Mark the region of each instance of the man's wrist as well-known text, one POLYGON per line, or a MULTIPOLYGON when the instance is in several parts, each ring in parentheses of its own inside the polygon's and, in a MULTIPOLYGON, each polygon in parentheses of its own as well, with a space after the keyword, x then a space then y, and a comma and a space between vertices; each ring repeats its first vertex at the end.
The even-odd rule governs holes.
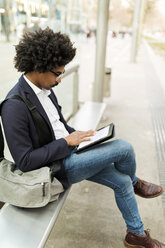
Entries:
POLYGON ((66 136, 64 139, 65 139, 69 147, 70 143, 69 145, 69 140, 66 136))

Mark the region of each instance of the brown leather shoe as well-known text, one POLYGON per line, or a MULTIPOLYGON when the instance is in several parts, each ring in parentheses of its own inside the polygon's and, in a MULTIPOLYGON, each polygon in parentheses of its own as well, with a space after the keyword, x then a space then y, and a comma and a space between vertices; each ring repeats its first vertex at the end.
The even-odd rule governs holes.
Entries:
POLYGON ((129 248, 165 248, 165 244, 162 243, 157 240, 151 238, 148 230, 145 230, 146 235, 145 237, 135 234, 131 232, 128 232, 125 238, 124 245, 129 248))
POLYGON ((158 196, 162 194, 163 192, 163 188, 161 186, 147 182, 138 178, 138 180, 136 184, 134 186, 134 190, 135 194, 136 194, 144 198, 153 198, 158 196))

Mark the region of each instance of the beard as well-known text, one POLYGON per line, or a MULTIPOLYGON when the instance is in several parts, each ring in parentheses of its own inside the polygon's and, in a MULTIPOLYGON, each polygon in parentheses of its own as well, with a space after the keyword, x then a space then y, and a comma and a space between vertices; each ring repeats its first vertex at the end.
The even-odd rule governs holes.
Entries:
POLYGON ((56 82, 55 83, 52 87, 52 88, 58 86, 59 84, 60 83, 56 82))

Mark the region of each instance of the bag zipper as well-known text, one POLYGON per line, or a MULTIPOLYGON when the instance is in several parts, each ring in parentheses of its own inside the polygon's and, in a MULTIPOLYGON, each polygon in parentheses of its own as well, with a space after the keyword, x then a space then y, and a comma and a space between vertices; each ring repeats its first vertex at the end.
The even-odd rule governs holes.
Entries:
POLYGON ((43 196, 44 198, 46 194, 45 193, 45 183, 43 182, 41 183, 42 187, 43 196))

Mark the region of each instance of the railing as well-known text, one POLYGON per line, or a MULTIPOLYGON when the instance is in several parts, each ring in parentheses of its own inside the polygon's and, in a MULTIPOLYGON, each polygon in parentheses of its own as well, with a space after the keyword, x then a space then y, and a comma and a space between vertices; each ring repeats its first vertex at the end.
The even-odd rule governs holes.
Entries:
POLYGON ((70 67, 67 68, 61 82, 58 86, 54 88, 54 91, 58 99, 59 105, 62 105, 62 112, 66 120, 68 120, 77 112, 78 108, 78 95, 79 77, 78 72, 79 68, 79 65, 77 64, 71 64, 70 67))

